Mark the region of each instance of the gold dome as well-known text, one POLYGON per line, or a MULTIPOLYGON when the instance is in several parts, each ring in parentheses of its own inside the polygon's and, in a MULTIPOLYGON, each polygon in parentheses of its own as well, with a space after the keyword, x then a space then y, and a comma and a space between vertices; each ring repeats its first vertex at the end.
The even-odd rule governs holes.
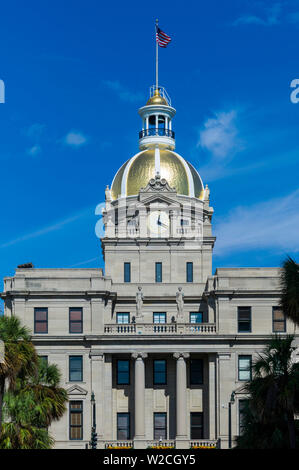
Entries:
POLYGON ((140 189, 146 187, 150 179, 154 178, 159 171, 161 178, 165 178, 170 186, 175 188, 178 194, 194 197, 202 199, 204 194, 204 189, 202 181, 199 175, 192 165, 175 152, 158 148, 156 149, 148 149, 139 153, 126 162, 118 171, 112 183, 111 190, 112 199, 114 200, 121 196, 123 197, 137 195, 140 189))
POLYGON ((154 95, 147 101, 146 105, 163 105, 168 106, 166 99, 161 96, 159 91, 160 90, 156 89, 154 95))

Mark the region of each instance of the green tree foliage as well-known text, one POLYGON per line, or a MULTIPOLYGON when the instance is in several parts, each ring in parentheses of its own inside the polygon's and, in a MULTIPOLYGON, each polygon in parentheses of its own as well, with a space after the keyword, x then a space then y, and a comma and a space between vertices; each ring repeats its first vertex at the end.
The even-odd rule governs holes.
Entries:
POLYGON ((11 449, 44 449, 51 448, 54 442, 49 434, 48 429, 52 422, 60 419, 66 410, 67 392, 59 386, 60 378, 60 372, 55 364, 49 364, 37 357, 34 347, 30 340, 29 332, 20 326, 19 320, 14 317, 8 318, 3 316, 0 320, 0 337, 5 343, 5 362, 0 372, 0 376, 8 385, 5 393, 3 393, 1 411, 4 417, 0 436, 0 448, 11 449), (15 364, 15 368, 11 371, 8 364, 15 364))
POLYGON ((242 435, 237 438, 237 448, 263 449, 278 448, 294 448, 299 446, 299 430, 295 423, 294 415, 299 409, 299 364, 292 361, 292 354, 294 350, 292 343, 294 337, 289 335, 285 337, 274 336, 263 352, 253 364, 253 379, 245 384, 243 391, 250 397, 244 410, 242 419, 243 431, 242 435))

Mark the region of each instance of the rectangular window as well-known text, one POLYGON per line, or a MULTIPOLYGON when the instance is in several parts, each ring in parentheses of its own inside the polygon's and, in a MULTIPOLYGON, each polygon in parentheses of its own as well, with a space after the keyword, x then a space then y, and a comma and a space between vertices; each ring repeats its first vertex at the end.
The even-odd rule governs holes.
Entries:
POLYGON ((166 360, 155 360, 153 361, 154 381, 154 385, 165 385, 167 382, 166 378, 167 374, 166 367, 166 360))
POLYGON ((48 309, 46 308, 35 308, 34 311, 34 333, 39 334, 44 334, 48 333, 48 309))
POLYGON ((69 432, 70 440, 82 440, 83 438, 83 402, 81 401, 70 401, 70 406, 69 411, 70 409, 69 426, 69 432))
POLYGON ((202 323, 203 321, 203 313, 201 312, 190 312, 190 323, 202 323))
POLYGON ((203 413, 200 412, 190 413, 190 438, 193 439, 203 439, 203 413))
POLYGON ((155 281, 158 282, 162 282, 162 262, 156 262, 155 265, 155 281))
POLYGON ((69 311, 69 333, 83 333, 83 309, 81 308, 70 308, 69 311))
POLYGON ((83 357, 81 356, 69 356, 69 381, 72 382, 81 382, 83 379, 83 357))
POLYGON ((130 361, 128 360, 117 360, 117 384, 120 385, 129 385, 130 383, 130 361))
POLYGON ((166 322, 166 313, 162 312, 154 312, 153 315, 153 323, 158 324, 165 324, 166 322))
POLYGON ((40 355, 42 356, 38 356, 39 359, 42 364, 48 365, 48 356, 40 355))
POLYGON ((130 313, 117 313, 117 324, 129 324, 130 322, 130 313))
POLYGON ((251 307, 238 307, 238 332, 251 332, 251 307))
POLYGON ((244 413, 248 405, 249 401, 248 399, 242 399, 240 400, 239 401, 239 435, 242 435, 244 430, 244 413))
POLYGON ((130 438, 130 414, 128 413, 117 413, 117 440, 129 440, 130 438))
POLYGON ((251 376, 252 356, 250 355, 240 355, 238 358, 238 377, 239 381, 247 381, 251 380, 251 376))
POLYGON ((282 332, 286 332, 286 318, 284 313, 281 309, 280 307, 273 307, 272 311, 273 325, 273 332, 276 333, 282 332))
POLYGON ((193 262, 187 262, 186 265, 186 282, 188 282, 192 283, 193 281, 193 262))
POLYGON ((167 439, 167 414, 165 413, 154 413, 154 440, 158 440, 162 439, 163 440, 167 439))
POLYGON ((192 385, 196 385, 203 384, 203 360, 201 359, 191 359, 190 362, 190 384, 192 385))
POLYGON ((131 282, 131 263, 129 262, 125 262, 124 265, 124 282, 129 282, 127 283, 131 282))

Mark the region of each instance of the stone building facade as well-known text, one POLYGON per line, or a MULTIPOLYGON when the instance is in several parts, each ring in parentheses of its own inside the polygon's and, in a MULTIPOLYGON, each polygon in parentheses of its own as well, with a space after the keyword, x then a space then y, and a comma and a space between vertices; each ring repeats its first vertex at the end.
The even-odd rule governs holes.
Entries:
POLYGON ((105 270, 99 269, 41 269, 26 267, 17 269, 15 275, 4 280, 5 315, 16 315, 31 329, 38 354, 50 363, 56 363, 62 372, 62 384, 69 393, 68 413, 50 428, 57 448, 83 448, 90 441, 94 404, 99 448, 113 446, 143 448, 161 444, 183 449, 198 446, 230 447, 242 429, 242 408, 246 396, 241 388, 251 375, 251 363, 273 333, 297 333, 293 324, 285 319, 279 308, 279 268, 220 268, 212 275, 212 254, 215 238, 212 233, 213 209, 210 205, 210 192, 192 165, 175 152, 175 138, 171 123, 175 112, 164 89, 154 87, 146 105, 138 110, 143 122, 139 136, 139 152, 121 167, 105 193, 106 203, 103 212, 104 235, 101 239, 105 270), (93 391, 95 402, 91 401, 93 391))

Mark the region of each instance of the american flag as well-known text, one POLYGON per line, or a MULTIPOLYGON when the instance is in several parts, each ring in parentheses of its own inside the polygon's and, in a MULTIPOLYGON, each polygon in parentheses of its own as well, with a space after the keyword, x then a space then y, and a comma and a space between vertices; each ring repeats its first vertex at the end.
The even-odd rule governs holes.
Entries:
POLYGON ((160 47, 161 47, 165 48, 171 40, 170 36, 169 36, 165 33, 157 26, 156 29, 156 41, 160 47))

